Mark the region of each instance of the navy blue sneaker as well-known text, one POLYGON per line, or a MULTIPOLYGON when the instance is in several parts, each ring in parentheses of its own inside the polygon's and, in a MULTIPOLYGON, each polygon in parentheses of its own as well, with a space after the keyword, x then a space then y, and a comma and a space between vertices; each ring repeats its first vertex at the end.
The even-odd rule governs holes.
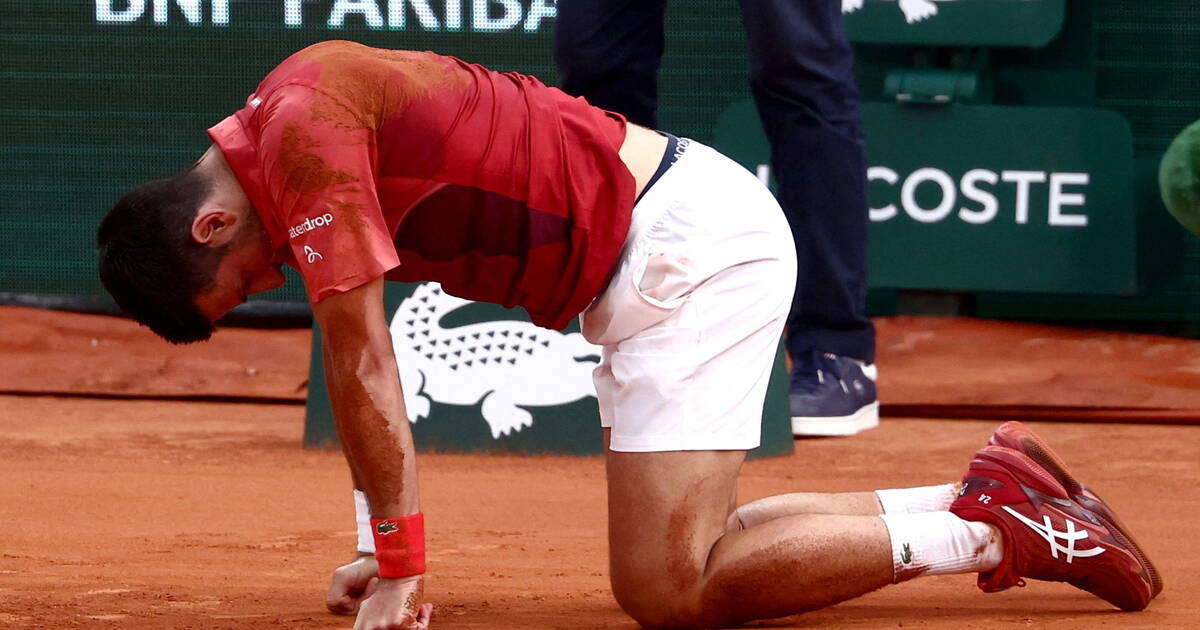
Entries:
POLYGON ((795 357, 789 395, 793 435, 798 436, 843 436, 852 435, 876 427, 879 422, 875 367, 847 357, 815 351, 795 357))

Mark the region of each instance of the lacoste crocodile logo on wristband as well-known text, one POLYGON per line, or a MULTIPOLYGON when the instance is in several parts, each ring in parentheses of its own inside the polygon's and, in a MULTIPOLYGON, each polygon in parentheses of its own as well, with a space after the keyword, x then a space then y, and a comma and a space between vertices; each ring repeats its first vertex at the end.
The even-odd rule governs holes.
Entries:
POLYGON ((386 535, 397 532, 399 529, 399 525, 393 521, 382 521, 376 524, 376 533, 379 535, 386 535))

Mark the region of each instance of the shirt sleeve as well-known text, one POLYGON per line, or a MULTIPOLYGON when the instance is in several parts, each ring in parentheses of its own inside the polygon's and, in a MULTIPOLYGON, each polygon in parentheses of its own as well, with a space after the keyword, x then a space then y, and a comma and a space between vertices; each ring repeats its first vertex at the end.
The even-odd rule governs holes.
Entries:
POLYGON ((260 149, 259 155, 268 193, 275 205, 274 210, 287 231, 288 243, 312 303, 366 284, 400 264, 379 203, 375 182, 377 155, 374 129, 370 117, 331 95, 310 87, 292 85, 277 89, 261 105, 260 149))

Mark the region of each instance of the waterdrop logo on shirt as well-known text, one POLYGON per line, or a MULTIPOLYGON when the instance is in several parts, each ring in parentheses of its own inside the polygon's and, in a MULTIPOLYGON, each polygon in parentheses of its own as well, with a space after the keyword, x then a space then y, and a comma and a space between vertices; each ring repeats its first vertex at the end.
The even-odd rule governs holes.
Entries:
POLYGON ((331 225, 334 220, 334 216, 330 213, 325 213, 319 216, 306 218, 303 222, 289 228, 288 233, 290 238, 295 238, 319 228, 331 225))

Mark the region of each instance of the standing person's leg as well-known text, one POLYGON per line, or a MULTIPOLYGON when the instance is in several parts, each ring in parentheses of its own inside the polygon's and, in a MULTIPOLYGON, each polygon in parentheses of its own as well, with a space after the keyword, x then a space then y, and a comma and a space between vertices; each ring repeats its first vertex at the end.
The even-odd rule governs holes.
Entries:
POLYGON ((623 114, 634 123, 656 129, 657 82, 656 75, 664 49, 664 23, 665 0, 568 0, 558 4, 554 36, 554 59, 561 76, 561 87, 567 93, 585 98, 593 105, 623 114))
POLYGON ((852 78, 853 54, 843 29, 840 0, 741 0, 751 68, 750 84, 772 148, 772 164, 780 203, 790 223, 796 246, 799 273, 792 311, 788 324, 788 346, 794 363, 792 397, 793 430, 799 435, 853 434, 878 424, 874 369, 874 329, 866 314, 868 212, 865 159, 857 89, 852 78))

